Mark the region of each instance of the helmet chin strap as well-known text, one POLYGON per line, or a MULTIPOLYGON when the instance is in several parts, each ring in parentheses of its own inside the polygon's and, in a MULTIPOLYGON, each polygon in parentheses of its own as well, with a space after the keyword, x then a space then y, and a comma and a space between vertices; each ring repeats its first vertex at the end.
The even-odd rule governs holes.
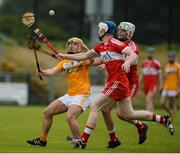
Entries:
POLYGON ((117 39, 123 42, 124 42, 128 40, 128 38, 124 39, 126 38, 119 38, 117 39))
POLYGON ((67 51, 67 54, 76 54, 81 52, 77 52, 67 51))
POLYGON ((75 54, 75 52, 69 51, 68 50, 67 54, 75 54))
POLYGON ((98 37, 101 42, 102 40, 102 36, 100 37, 98 37))
POLYGON ((98 36, 99 40, 102 41, 104 40, 102 40, 103 38, 107 33, 106 31, 102 36, 98 36))

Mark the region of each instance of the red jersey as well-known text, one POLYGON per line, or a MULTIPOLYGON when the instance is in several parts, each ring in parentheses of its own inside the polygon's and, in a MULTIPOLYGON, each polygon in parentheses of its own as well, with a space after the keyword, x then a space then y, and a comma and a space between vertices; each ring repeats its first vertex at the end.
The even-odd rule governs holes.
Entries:
POLYGON ((126 73, 121 69, 121 65, 123 64, 125 60, 125 56, 122 52, 122 50, 126 48, 127 46, 126 44, 112 37, 107 43, 102 42, 96 45, 95 49, 94 47, 94 52, 100 54, 106 67, 106 69, 108 73, 107 84, 103 92, 105 94, 110 97, 114 99, 123 99, 128 97, 129 95, 129 81, 128 81, 126 73))
POLYGON ((148 60, 144 60, 142 64, 143 79, 144 83, 144 89, 146 94, 149 90, 155 89, 157 88, 153 88, 157 86, 158 76, 157 77, 158 73, 158 72, 161 68, 160 62, 159 61, 155 59, 150 60, 146 59, 148 60))
POLYGON ((126 79, 126 73, 121 69, 121 65, 123 64, 125 60, 125 56, 122 52, 122 50, 128 46, 124 43, 114 38, 112 38, 106 43, 104 43, 102 42, 96 45, 96 47, 94 49, 95 52, 101 55, 101 59, 102 58, 105 65, 108 73, 108 77, 107 82, 120 81, 126 79))
MULTIPOLYGON (((133 97, 137 92, 139 87, 138 75, 137 66, 137 61, 133 61, 135 62, 131 63, 130 72, 127 74, 129 82, 130 95, 133 97)), ((139 50, 137 45, 136 45, 134 41, 130 40, 126 43, 137 55, 139 54, 139 50)))
POLYGON ((139 49, 135 42, 131 40, 130 40, 126 43, 138 56, 139 52, 139 49))

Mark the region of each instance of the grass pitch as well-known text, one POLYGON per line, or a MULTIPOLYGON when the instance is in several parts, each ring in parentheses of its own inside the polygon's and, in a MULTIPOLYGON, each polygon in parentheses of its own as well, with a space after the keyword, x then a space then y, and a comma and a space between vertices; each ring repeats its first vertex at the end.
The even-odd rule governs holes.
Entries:
MULTIPOLYGON (((99 114, 98 124, 94 131, 89 140, 88 145, 85 150, 73 148, 71 144, 66 141, 66 136, 71 135, 66 119, 65 114, 59 115, 54 118, 54 123, 50 131, 48 139, 48 145, 45 147, 40 147, 28 145, 25 140, 39 137, 41 130, 42 112, 44 107, 40 106, 30 106, 26 107, 10 106, 0 106, 0 152, 33 153, 84 153, 120 153, 125 152, 134 153, 132 152, 141 153, 157 152, 159 153, 166 152, 171 153, 176 152, 180 153, 180 111, 177 112, 177 118, 174 125, 175 127, 175 133, 172 137, 167 130, 163 127, 159 125, 151 122, 147 122, 149 128, 146 142, 142 145, 138 145, 138 138, 137 131, 135 127, 123 121, 118 119, 115 114, 115 109, 113 113, 117 134, 122 143, 122 145, 114 149, 106 149, 107 144, 109 137, 102 118, 101 114, 99 114)), ((86 111, 78 120, 81 126, 81 131, 83 131, 88 115, 89 111, 86 111)), ((156 110, 156 113, 164 114, 165 112, 162 110, 156 110)))

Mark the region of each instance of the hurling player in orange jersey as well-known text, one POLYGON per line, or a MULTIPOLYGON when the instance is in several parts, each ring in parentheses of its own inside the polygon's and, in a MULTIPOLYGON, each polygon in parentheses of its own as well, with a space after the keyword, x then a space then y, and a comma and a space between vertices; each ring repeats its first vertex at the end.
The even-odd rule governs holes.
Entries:
POLYGON ((168 53, 168 62, 165 66, 164 73, 164 79, 163 86, 162 90, 160 103, 161 105, 168 113, 172 118, 174 120, 176 113, 176 97, 180 92, 180 66, 176 61, 176 55, 174 51, 172 51, 168 53))
MULTIPOLYGON (((82 112, 86 110, 90 104, 89 98, 90 94, 90 88, 89 73, 89 69, 91 62, 91 61, 64 60, 60 62, 52 69, 42 70, 41 68, 41 73, 40 71, 39 75, 49 77, 53 76, 59 73, 64 72, 66 76, 67 86, 68 90, 66 94, 51 102, 44 110, 43 118, 42 131, 40 136, 35 139, 29 140, 26 142, 32 145, 45 146, 47 145, 47 138, 48 134, 53 122, 53 117, 56 115, 67 112, 67 120, 73 136, 75 138, 79 138, 80 136, 80 129, 79 125, 76 120, 82 112)), ((75 37, 68 39, 67 46, 67 50, 68 50, 67 54, 73 54, 88 50, 87 48, 81 39, 75 37)))

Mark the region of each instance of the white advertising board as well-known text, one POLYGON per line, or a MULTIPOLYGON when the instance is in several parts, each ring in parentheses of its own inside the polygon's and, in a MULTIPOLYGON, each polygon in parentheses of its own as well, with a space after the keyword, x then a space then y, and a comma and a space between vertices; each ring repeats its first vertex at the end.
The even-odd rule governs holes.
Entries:
POLYGON ((0 82, 0 102, 5 102, 9 103, 11 102, 15 102, 19 105, 27 105, 28 101, 28 84, 26 83, 18 83, 6 82, 8 83, 4 82, 0 82))

